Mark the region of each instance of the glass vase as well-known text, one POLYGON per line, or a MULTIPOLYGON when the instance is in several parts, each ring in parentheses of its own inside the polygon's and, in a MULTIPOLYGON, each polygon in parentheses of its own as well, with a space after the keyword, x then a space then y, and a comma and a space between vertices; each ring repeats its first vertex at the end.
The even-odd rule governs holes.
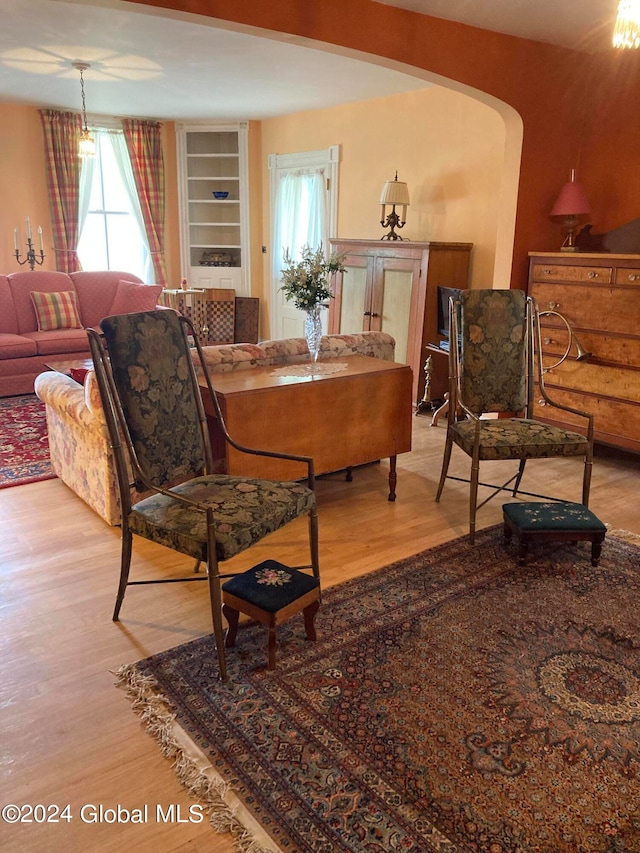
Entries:
POLYGON ((305 320, 304 331, 307 344, 311 357, 313 363, 317 362, 321 344, 322 332, 321 313, 321 306, 317 305, 307 311, 305 320))

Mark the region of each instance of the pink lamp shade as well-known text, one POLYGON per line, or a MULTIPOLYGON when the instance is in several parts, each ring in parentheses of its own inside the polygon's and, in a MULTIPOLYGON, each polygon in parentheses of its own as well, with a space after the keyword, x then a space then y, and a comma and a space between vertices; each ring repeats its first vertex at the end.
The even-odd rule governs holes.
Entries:
POLYGON ((575 173, 572 169, 571 176, 571 180, 564 185, 561 190, 551 211, 550 216, 574 216, 591 213, 589 202, 581 185, 574 181, 575 173))

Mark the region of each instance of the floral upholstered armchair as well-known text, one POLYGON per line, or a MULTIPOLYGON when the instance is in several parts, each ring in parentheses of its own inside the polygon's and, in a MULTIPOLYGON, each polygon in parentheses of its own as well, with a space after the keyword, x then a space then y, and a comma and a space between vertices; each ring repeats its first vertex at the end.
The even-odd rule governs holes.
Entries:
POLYGON ((483 290, 463 291, 458 300, 450 299, 450 384, 447 434, 442 469, 436 497, 439 502, 446 479, 453 445, 457 446, 471 458, 469 535, 472 544, 475 532, 480 460, 519 460, 518 472, 502 486, 494 487, 497 495, 513 482, 509 490, 517 494, 528 458, 577 457, 584 459, 582 503, 588 507, 593 453, 593 415, 552 401, 545 388, 537 308, 532 299, 520 290, 483 290), (584 433, 555 426, 533 419, 533 397, 535 384, 546 405, 564 410, 580 418, 584 433))

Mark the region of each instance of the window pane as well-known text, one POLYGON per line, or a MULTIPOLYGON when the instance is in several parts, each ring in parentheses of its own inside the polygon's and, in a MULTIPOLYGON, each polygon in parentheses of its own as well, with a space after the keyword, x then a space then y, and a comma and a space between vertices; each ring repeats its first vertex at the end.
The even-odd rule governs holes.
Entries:
POLYGON ((106 211, 130 211, 130 202, 126 191, 122 183, 110 139, 110 135, 105 135, 102 140, 101 151, 101 166, 103 171, 104 185, 104 206, 106 211))
POLYGON ((78 254, 83 270, 105 270, 109 269, 107 254, 103 215, 89 213, 86 220, 78 245, 78 254))
POLYGON ((106 214, 107 230, 109 249, 109 265, 110 269, 126 271, 141 276, 144 266, 144 247, 140 238, 138 227, 132 216, 120 214, 106 214))

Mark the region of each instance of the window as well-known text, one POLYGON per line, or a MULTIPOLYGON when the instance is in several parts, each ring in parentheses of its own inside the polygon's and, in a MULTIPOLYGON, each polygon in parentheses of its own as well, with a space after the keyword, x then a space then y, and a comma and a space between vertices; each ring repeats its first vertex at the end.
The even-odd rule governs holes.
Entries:
POLYGON ((153 281, 153 268, 125 140, 122 131, 102 129, 92 129, 96 142, 96 157, 83 159, 80 187, 80 237, 78 245, 78 256, 84 270, 119 270, 131 273, 148 282, 153 281))

